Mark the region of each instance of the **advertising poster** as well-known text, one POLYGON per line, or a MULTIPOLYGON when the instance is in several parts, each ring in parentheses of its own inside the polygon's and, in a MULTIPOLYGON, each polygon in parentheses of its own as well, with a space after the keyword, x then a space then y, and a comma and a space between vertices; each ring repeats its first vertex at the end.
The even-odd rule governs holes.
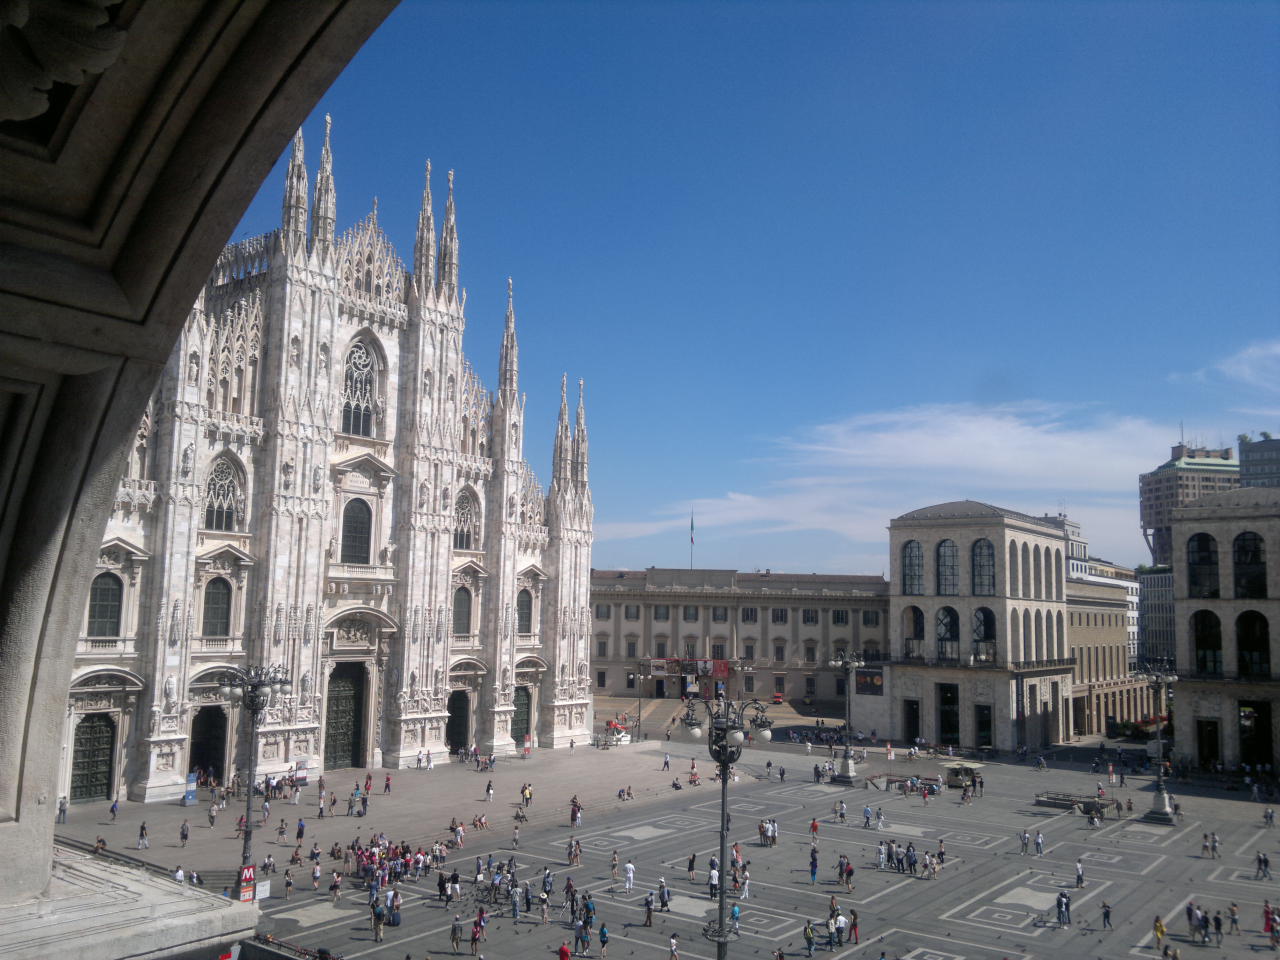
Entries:
POLYGON ((859 695, 865 695, 884 696, 884 683, 883 668, 879 667, 872 668, 860 668, 855 671, 855 692, 859 695))

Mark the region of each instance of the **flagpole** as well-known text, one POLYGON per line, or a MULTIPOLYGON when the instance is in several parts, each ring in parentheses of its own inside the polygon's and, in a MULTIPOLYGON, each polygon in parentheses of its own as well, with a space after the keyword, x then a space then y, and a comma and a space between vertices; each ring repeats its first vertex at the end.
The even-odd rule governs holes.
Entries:
POLYGON ((691 508, 690 531, 690 570, 694 570, 694 545, 695 541, 694 532, 694 515, 691 508))

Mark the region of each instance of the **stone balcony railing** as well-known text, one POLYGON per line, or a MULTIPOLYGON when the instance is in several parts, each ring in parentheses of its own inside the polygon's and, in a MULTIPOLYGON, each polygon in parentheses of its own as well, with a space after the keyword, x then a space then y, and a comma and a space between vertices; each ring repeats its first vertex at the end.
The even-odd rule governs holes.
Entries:
POLYGON ((77 638, 76 655, 92 657, 133 657, 136 652, 136 639, 132 637, 95 637, 91 638, 77 638))
POLYGON ((538 647, 541 643, 539 633, 523 633, 517 635, 516 641, 518 647, 538 647))
POLYGON ((451 648, 455 650, 474 650, 481 648, 481 640, 479 634, 453 634, 451 637, 451 648))
POLYGON ((242 638, 234 636, 200 636, 192 638, 192 653, 205 653, 223 655, 231 655, 243 653, 244 647, 242 638))

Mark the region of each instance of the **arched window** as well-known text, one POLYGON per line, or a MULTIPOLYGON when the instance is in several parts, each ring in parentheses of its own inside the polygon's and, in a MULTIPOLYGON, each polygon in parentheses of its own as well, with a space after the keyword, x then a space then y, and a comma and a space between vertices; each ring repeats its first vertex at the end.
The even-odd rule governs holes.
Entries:
POLYGON ((975 661, 993 663, 996 659, 996 620, 994 612, 988 608, 981 607, 974 610, 972 617, 972 628, 973 656, 975 661))
POLYGON ((453 602, 453 632, 455 636, 469 636, 471 632, 472 610, 472 594, 466 587, 460 587, 455 590, 453 602))
POLYGON ((374 436, 374 407, 376 395, 376 369, 373 355, 363 341, 355 341, 349 350, 346 359, 342 402, 342 433, 370 437, 374 436))
POLYGON ((121 633, 122 598, 123 589, 121 580, 112 573, 102 573, 95 577, 91 585, 88 614, 87 637, 119 637, 121 633))
POLYGON ((938 659, 951 661, 959 659, 959 618, 957 613, 952 607, 942 607, 937 612, 935 620, 938 659))
POLYGON ((1054 590, 1052 596, 1058 601, 1064 601, 1063 555, 1061 549, 1056 549, 1054 555, 1054 590))
POLYGON ((911 540, 904 544, 902 550, 902 579, 904 595, 923 595, 924 591, 923 549, 919 541, 911 540))
POLYGON ((241 528, 243 519, 243 501, 238 473, 224 457, 216 461, 206 482, 204 527, 209 530, 233 531, 241 528))
POLYGON ((1056 617, 1056 657, 1059 659, 1066 659, 1067 653, 1065 634, 1063 628, 1063 616, 1061 612, 1057 612, 1056 617))
POLYGON ((371 563, 372 511, 367 502, 361 499, 353 499, 345 506, 343 513, 341 563, 366 564, 371 563))
POLYGON ((995 565, 994 548, 990 540, 983 538, 975 541, 971 549, 971 564, 972 594, 976 596, 995 596, 995 565))
POLYGON ((231 586, 226 579, 219 577, 210 581, 204 588, 202 628, 202 635, 208 637, 228 637, 231 632, 231 586))
POLYGON ((924 638, 924 627, 925 621, 923 612, 918 606, 908 606, 902 610, 902 626, 904 642, 904 655, 910 657, 922 655, 922 649, 924 638))
POLYGON ((1241 532, 1233 542, 1234 596, 1239 599, 1259 599, 1267 597, 1265 544, 1261 536, 1252 532, 1241 532))
POLYGON ((1044 646, 1044 629, 1042 612, 1038 610, 1035 613, 1034 627, 1035 631, 1035 644, 1034 648, 1036 662, 1045 659, 1044 646))
POLYGON ((959 595, 959 568, 958 549, 953 540, 945 539, 938 543, 936 550, 936 586, 938 595, 950 596, 959 595))
POLYGON ((1019 555, 1016 542, 1011 541, 1009 545, 1008 574, 1010 596, 1015 598, 1020 596, 1019 555))
POLYGON ((1031 573, 1032 573, 1030 548, 1025 542, 1021 546, 1021 596, 1025 598, 1030 598, 1033 596, 1031 583, 1031 573))
POLYGON ((458 495, 455 505, 455 515, 454 548, 458 550, 480 550, 480 539, 477 521, 475 501, 469 491, 463 491, 458 495))
POLYGON ((1042 564, 1042 554, 1041 549, 1038 544, 1034 549, 1033 554, 1033 564, 1034 568, 1033 581, 1034 598, 1040 599, 1044 596, 1043 587, 1043 576, 1044 570, 1042 564))
POLYGON ((1237 618, 1236 625, 1239 676, 1245 678, 1269 680, 1271 672, 1270 667, 1269 626, 1266 617, 1256 611, 1245 611, 1237 618))
POLYGON ((1212 611, 1200 610, 1191 615, 1191 633, 1197 674, 1208 676, 1222 676, 1222 652, 1220 620, 1212 611))
POLYGON ((1187 552, 1188 591, 1190 598, 1219 598, 1219 580, 1218 557, 1216 541, 1212 536, 1206 533, 1199 533, 1188 539, 1187 552))
POLYGON ((531 592, 523 588, 518 594, 516 600, 517 634, 532 634, 533 618, 533 602, 531 592))

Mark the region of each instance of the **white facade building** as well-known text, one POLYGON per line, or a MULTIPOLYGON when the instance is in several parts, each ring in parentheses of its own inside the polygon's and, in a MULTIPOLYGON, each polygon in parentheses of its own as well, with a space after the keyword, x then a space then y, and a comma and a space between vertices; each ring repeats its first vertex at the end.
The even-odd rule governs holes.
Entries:
POLYGON ((113 511, 80 634, 66 723, 60 791, 75 800, 128 796, 145 800, 177 797, 193 767, 226 780, 254 748, 262 771, 410 765, 421 751, 469 746, 505 755, 530 746, 556 747, 591 731, 589 656, 593 508, 588 479, 588 441, 581 391, 573 428, 563 382, 550 489, 545 491, 523 457, 526 426, 510 287, 496 394, 486 390, 463 353, 465 291, 459 285, 459 247, 452 174, 442 232, 436 237, 428 169, 411 269, 406 267, 378 225, 377 209, 340 236, 328 131, 311 199, 300 132, 293 143, 280 230, 228 246, 200 295, 142 422, 113 511), (252 746, 241 717, 217 692, 223 670, 249 664, 282 664, 294 677, 294 695, 276 697, 252 746))

